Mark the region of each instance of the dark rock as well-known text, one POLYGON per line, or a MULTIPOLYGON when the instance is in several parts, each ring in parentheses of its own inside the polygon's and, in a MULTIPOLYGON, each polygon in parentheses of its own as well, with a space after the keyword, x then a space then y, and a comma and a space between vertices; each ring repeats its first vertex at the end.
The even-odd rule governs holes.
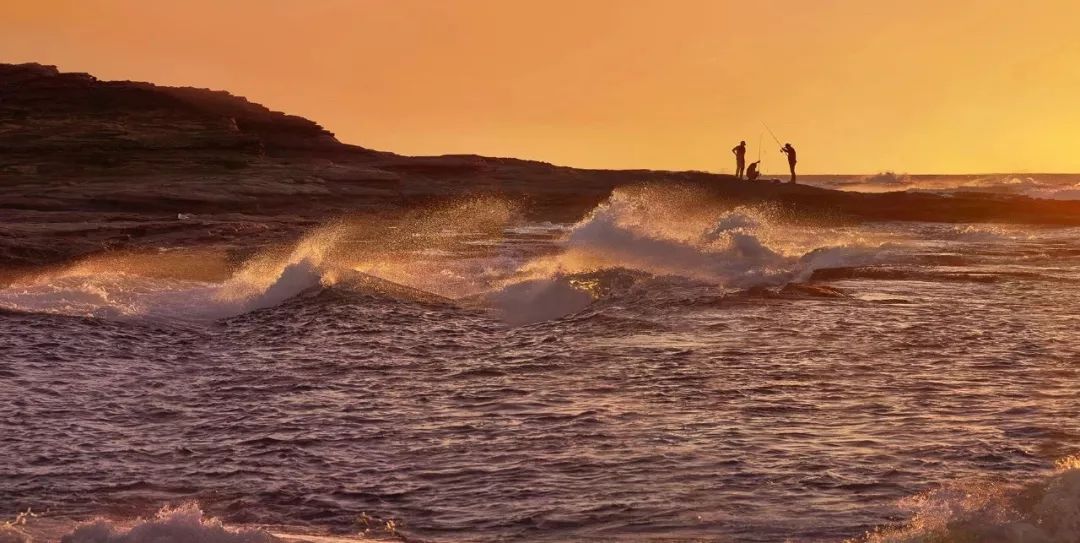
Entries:
POLYGON ((833 223, 857 221, 1007 222, 1080 225, 1080 202, 980 194, 852 193, 784 183, 750 182, 708 173, 637 170, 584 170, 525 160, 464 155, 407 157, 344 144, 315 122, 276 111, 222 91, 124 81, 100 81, 87 74, 62 73, 54 66, 0 64, 0 225, 0 271, 65 260, 109 247, 130 248, 215 242, 255 245, 279 242, 328 217, 347 214, 383 215, 452 198, 492 194, 519 201, 526 218, 564 222, 578 219, 620 186, 645 184, 695 188, 718 205, 770 204, 795 220, 833 223), (231 224, 273 225, 257 233, 236 234, 231 224), (176 221, 177 214, 197 214, 199 221, 176 221), (101 231, 86 232, 88 225, 101 225, 101 231))

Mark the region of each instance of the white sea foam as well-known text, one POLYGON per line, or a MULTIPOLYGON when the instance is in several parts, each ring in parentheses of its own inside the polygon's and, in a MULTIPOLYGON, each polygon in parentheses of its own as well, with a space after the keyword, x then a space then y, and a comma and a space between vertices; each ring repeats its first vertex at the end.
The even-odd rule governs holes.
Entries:
POLYGON ((864 265, 882 260, 882 244, 837 230, 786 224, 777 210, 766 207, 754 208, 745 207, 725 208, 690 190, 659 190, 649 187, 620 189, 569 230, 558 243, 560 252, 535 258, 521 265, 516 274, 487 296, 507 322, 534 322, 542 314, 545 320, 581 310, 585 292, 563 278, 570 275, 620 268, 664 276, 675 276, 715 284, 721 288, 745 288, 755 286, 773 286, 807 279, 816 268, 841 266, 864 265), (560 301, 546 303, 546 296, 560 301))
POLYGON ((258 257, 253 259, 226 281, 221 283, 145 275, 131 272, 122 268, 106 269, 87 263, 80 263, 58 272, 43 274, 0 290, 0 307, 17 311, 114 318, 166 319, 171 320, 213 320, 275 305, 321 283, 324 246, 319 242, 327 235, 321 230, 306 238, 285 258, 258 257))
POLYGON ((1027 482, 964 481, 947 484, 939 488, 903 501, 900 505, 911 512, 911 520, 901 527, 878 530, 859 540, 868 543, 945 543, 958 542, 1037 543, 1074 543, 1080 540, 1080 459, 1072 457, 1062 460, 1054 473, 1027 482))
MULTIPOLYGON (((354 271, 445 297, 458 298, 481 295, 504 321, 517 324, 549 319, 577 311, 587 304, 590 296, 565 278, 575 274, 622 268, 657 275, 678 276, 731 288, 781 284, 805 279, 819 267, 867 264, 880 257, 879 244, 839 230, 787 224, 778 209, 723 206, 694 188, 636 187, 616 190, 609 199, 563 233, 555 243, 555 250, 538 257, 522 257, 489 249, 480 257, 458 255, 457 251, 479 232, 503 236, 512 210, 498 201, 471 201, 424 214, 406 217, 374 233, 357 225, 338 222, 315 229, 287 251, 270 251, 253 256, 222 282, 169 277, 167 271, 130 267, 114 256, 96 264, 91 260, 0 289, 0 307, 22 311, 116 318, 214 320, 277 305, 312 288, 331 285, 340 277, 354 271), (378 235, 377 243, 358 244, 351 241, 366 235, 378 235)), ((549 233, 563 229, 544 225, 549 233)))
POLYGON ((202 512, 196 505, 191 504, 172 509, 163 509, 155 518, 136 522, 128 527, 116 525, 106 520, 99 520, 80 526, 60 539, 62 543, 267 543, 283 541, 265 531, 228 528, 215 519, 205 518, 202 512))
POLYGON ((663 193, 619 190, 573 227, 560 243, 561 252, 530 260, 519 269, 524 278, 551 277, 560 274, 589 272, 607 268, 628 268, 658 275, 675 275, 731 287, 780 284, 796 279, 822 266, 866 264, 879 258, 881 244, 838 230, 785 224, 776 209, 737 207, 733 209, 713 208, 707 213, 699 210, 687 215, 676 214, 677 207, 669 200, 685 198, 681 195, 671 198, 663 193))
POLYGON ((173 508, 167 507, 160 510, 153 518, 132 520, 127 522, 105 519, 98 519, 88 522, 78 523, 60 518, 42 517, 31 514, 20 515, 15 521, 0 524, 0 543, 46 543, 58 541, 62 543, 277 543, 288 540, 256 528, 235 528, 226 526, 218 520, 205 516, 197 504, 189 503, 173 508))

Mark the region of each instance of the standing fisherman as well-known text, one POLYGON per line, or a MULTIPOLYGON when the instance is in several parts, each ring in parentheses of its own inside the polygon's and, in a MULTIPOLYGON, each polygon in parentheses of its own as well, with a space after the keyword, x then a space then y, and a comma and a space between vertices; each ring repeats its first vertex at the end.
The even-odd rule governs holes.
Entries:
POLYGON ((781 152, 787 155, 791 175, 790 182, 792 183, 796 183, 796 174, 795 169, 797 161, 796 150, 790 143, 786 143, 781 149, 781 152))
POLYGON ((745 166, 746 141, 740 141, 739 145, 735 146, 732 150, 736 158, 736 171, 735 175, 737 179, 742 179, 745 166))

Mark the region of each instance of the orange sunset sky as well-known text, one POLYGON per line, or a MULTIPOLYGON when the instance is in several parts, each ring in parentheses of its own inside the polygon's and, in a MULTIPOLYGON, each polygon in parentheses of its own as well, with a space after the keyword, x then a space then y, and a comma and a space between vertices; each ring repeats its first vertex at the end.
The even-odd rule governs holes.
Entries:
MULTIPOLYGON (((1080 172, 1080 33, 1080 1, 857 0, 687 1, 271 0, 104 1, 4 0, 0 26, 0 61, 56 64, 64 71, 88 71, 103 79, 127 79, 225 89, 271 107, 317 120, 345 142, 408 154, 472 153, 530 158, 583 167, 732 170, 729 148, 746 138, 755 158, 763 121, 799 149, 800 169, 806 173, 1080 172)), ((764 132, 766 172, 783 171, 775 142, 764 132)))

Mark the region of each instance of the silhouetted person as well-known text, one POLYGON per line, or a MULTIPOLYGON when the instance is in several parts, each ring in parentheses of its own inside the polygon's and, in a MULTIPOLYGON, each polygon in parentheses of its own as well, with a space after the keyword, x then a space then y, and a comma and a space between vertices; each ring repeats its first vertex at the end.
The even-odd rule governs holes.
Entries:
POLYGON ((759 177, 760 173, 758 170, 758 165, 760 161, 755 161, 749 165, 746 171, 746 176, 748 180, 754 181, 759 177))
POLYGON ((738 179, 742 179, 745 166, 746 141, 740 141, 739 145, 735 146, 732 151, 736 158, 736 172, 735 174, 738 179))
POLYGON ((795 184, 796 180, 796 174, 795 170, 797 161, 796 150, 790 143, 786 143, 784 147, 781 148, 781 152, 787 154, 788 161, 791 175, 790 182, 795 184))

